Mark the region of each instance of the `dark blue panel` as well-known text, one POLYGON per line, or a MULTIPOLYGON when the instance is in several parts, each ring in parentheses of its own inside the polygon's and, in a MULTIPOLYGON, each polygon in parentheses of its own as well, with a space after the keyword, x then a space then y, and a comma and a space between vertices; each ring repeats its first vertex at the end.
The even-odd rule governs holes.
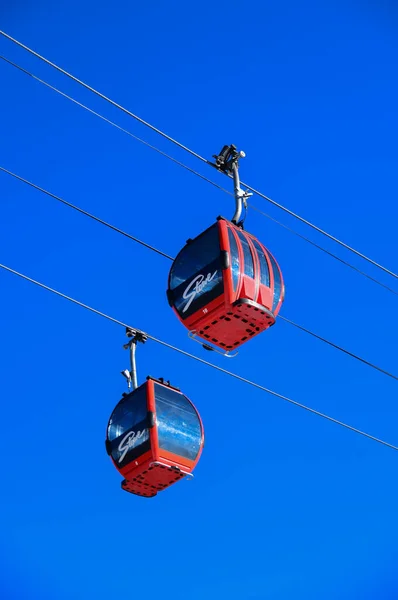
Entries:
POLYGON ((170 290, 169 294, 172 302, 180 316, 184 319, 203 307, 223 293, 223 281, 220 254, 220 247, 218 233, 218 225, 216 224, 187 245, 179 254, 173 264, 170 274, 170 290))
POLYGON ((193 406, 185 396, 169 388, 156 384, 155 386, 156 419, 157 423, 160 448, 177 455, 193 461, 195 460, 200 449, 202 432, 199 418, 193 406))
POLYGON ((129 462, 149 449, 149 433, 147 415, 147 385, 145 384, 122 399, 116 407, 109 422, 107 436, 110 443, 111 454, 118 466, 122 467, 129 462))
POLYGON ((111 442, 110 447, 110 453, 112 457, 120 469, 143 454, 150 449, 150 436, 147 418, 127 431, 111 442))

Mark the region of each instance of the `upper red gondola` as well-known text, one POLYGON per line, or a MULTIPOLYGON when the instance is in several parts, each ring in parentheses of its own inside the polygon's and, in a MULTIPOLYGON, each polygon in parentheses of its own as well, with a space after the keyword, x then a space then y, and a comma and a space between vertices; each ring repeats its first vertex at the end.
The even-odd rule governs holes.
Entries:
POLYGON ((242 209, 247 207, 247 198, 252 194, 241 189, 238 170, 239 159, 246 155, 233 145, 225 145, 219 155, 215 155, 215 167, 233 178, 236 207, 235 213, 231 221, 218 217, 217 222, 193 240, 188 240, 186 245, 177 256, 170 270, 167 295, 169 302, 180 320, 189 330, 191 337, 198 337, 205 341, 204 348, 219 347, 226 356, 250 339, 274 324, 284 298, 284 285, 281 271, 273 256, 254 236, 243 230, 242 209))
POLYGON ((180 320, 192 333, 227 353, 237 348, 256 335, 273 325, 284 298, 284 285, 281 270, 271 253, 252 235, 231 221, 218 217, 217 222, 193 240, 189 240, 177 256, 170 270, 167 295, 169 302, 180 320))

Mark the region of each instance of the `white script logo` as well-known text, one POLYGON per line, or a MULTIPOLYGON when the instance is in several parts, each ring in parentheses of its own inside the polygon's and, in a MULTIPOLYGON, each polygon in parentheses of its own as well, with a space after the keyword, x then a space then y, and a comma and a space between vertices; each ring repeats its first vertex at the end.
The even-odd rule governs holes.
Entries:
POLYGON ((120 463, 122 462, 126 455, 128 451, 136 445, 137 440, 144 436, 144 434, 149 430, 145 429, 142 431, 134 432, 130 432, 123 438, 118 447, 118 450, 122 453, 118 461, 120 463))
POLYGON ((194 278, 191 282, 187 287, 182 295, 184 299, 188 301, 184 308, 182 312, 185 312, 189 307, 195 298, 198 293, 202 292, 206 285, 212 281, 217 274, 217 271, 215 271, 212 276, 209 272, 206 277, 201 274, 194 278))

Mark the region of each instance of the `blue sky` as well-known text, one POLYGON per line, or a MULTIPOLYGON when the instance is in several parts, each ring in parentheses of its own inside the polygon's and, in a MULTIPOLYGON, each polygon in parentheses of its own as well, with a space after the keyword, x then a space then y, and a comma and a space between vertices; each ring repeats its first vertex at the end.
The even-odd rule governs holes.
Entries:
MULTIPOLYGON (((126 386, 119 372, 128 366, 124 330, 3 271, 0 275, 0 362, 3 426, 0 595, 7 600, 122 598, 313 600, 394 600, 397 596, 397 453, 150 342, 138 352, 139 377, 164 376, 180 387, 199 409, 205 426, 206 446, 192 482, 182 481, 149 502, 120 491, 120 479, 104 450, 106 421, 126 386)), ((226 143, 234 143, 248 155, 241 165, 241 178, 396 272, 398 88, 396 77, 398 14, 390 2, 329 1, 200 3, 170 2, 97 4, 88 0, 16 2, 1 5, 1 28, 209 159, 226 143)), ((1 173, 0 261, 119 319, 397 445, 397 383, 281 322, 246 345, 233 361, 209 354, 193 343, 170 310, 165 295, 169 262, 1 173)), ((233 216, 233 202, 225 195, 7 65, 1 64, 1 165, 173 255, 219 215, 233 216)), ((273 251, 285 275, 286 299, 281 314, 396 373, 397 298, 251 210, 245 226, 273 251)), ((224 185, 229 182, 3 38, 0 53, 224 185)), ((393 280, 256 197, 255 205, 393 287, 393 280)))

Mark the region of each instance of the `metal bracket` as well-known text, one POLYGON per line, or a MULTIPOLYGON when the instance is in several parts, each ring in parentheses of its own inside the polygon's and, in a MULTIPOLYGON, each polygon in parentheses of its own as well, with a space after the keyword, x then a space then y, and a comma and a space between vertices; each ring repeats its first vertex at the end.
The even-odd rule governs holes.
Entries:
POLYGON ((129 342, 123 345, 124 349, 130 349, 130 371, 126 369, 120 373, 127 379, 128 388, 137 389, 138 385, 137 376, 136 364, 136 360, 135 356, 136 348, 138 342, 143 343, 147 342, 148 336, 143 332, 127 327, 126 328, 126 333, 127 337, 131 338, 129 342))
POLYGON ((129 327, 126 327, 126 336, 133 339, 129 342, 130 343, 124 345, 125 350, 131 343, 140 342, 144 343, 146 342, 148 338, 147 334, 139 330, 134 329, 129 327))
POLYGON ((228 351, 223 351, 219 349, 219 348, 208 342, 204 342, 203 339, 198 339, 199 336, 197 336, 196 330, 190 330, 188 333, 188 337, 194 341, 202 345, 204 349, 209 351, 213 351, 225 357, 229 358, 233 358, 238 355, 238 351, 232 354, 228 351))
POLYGON ((244 151, 238 152, 235 145, 231 144, 232 145, 224 145, 222 149, 218 155, 213 155, 213 158, 215 158, 215 162, 214 167, 228 175, 232 175, 232 166, 234 162, 238 162, 240 158, 246 157, 244 151))
POLYGON ((247 199, 254 194, 246 190, 242 190, 240 186, 239 172, 238 171, 240 158, 243 158, 247 155, 242 151, 237 152, 236 145, 224 145, 221 151, 218 155, 213 155, 216 161, 213 165, 214 167, 228 175, 233 177, 234 183, 234 190, 236 206, 235 212, 233 217, 231 220, 234 224, 243 227, 243 221, 241 221, 242 207, 247 208, 247 199))

